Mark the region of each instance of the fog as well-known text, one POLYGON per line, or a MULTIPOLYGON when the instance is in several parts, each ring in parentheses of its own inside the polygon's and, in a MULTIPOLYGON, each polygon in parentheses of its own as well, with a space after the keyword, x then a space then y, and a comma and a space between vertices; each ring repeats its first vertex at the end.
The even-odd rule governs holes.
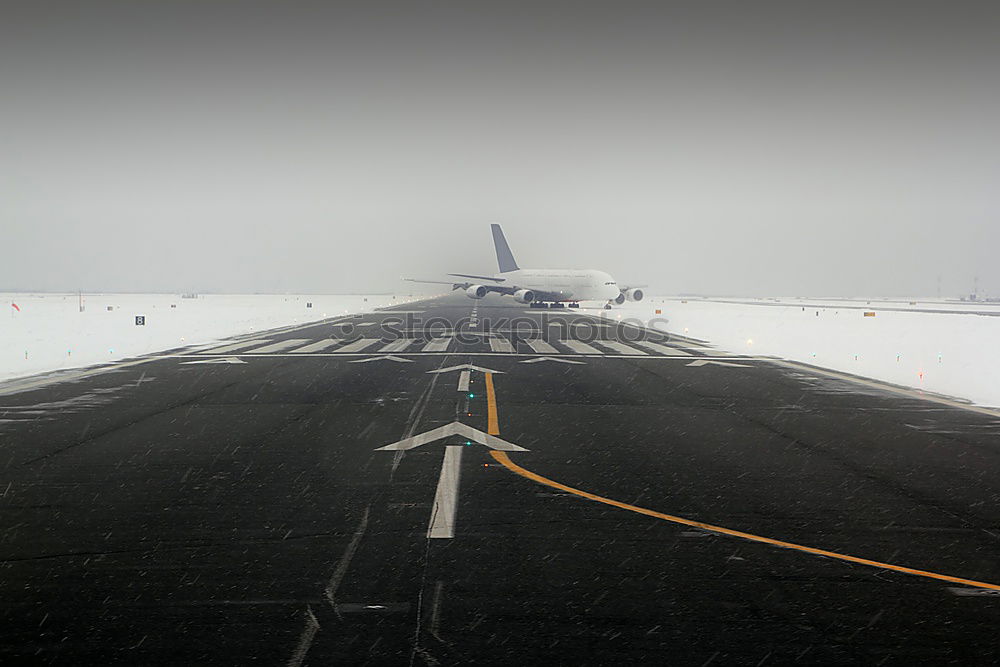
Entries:
POLYGON ((501 222, 521 266, 598 268, 659 293, 850 295, 968 293, 977 274, 982 291, 1000 293, 997 183, 1000 176, 1000 12, 992 3, 683 3, 523 4, 309 3, 21 3, 0 21, 0 240, 0 289, 109 291, 358 292, 409 290, 399 277, 495 271, 488 223, 501 222))

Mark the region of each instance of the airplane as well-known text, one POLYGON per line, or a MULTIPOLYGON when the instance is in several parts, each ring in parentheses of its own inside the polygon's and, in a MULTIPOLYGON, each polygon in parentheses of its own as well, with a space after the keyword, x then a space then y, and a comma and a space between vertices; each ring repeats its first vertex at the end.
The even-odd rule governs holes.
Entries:
POLYGON ((562 308, 567 305, 571 308, 579 308, 579 301, 606 301, 605 309, 610 309, 612 303, 639 302, 645 296, 640 286, 619 286, 611 275, 603 271, 588 269, 521 269, 516 262, 499 223, 491 226, 499 272, 492 276, 452 273, 446 274, 454 277, 472 279, 468 281, 444 281, 405 279, 413 282, 447 284, 452 284, 452 290, 463 289, 471 299, 482 299, 490 292, 512 296, 515 301, 533 308, 562 308))

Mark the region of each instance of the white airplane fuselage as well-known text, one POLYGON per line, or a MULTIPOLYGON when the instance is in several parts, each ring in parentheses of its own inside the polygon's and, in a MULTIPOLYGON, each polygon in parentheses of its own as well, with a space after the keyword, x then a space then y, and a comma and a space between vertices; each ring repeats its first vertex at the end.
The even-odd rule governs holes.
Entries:
POLYGON ((503 279, 503 286, 519 289, 528 289, 540 295, 544 294, 558 301, 609 301, 619 296, 620 290, 614 278, 607 273, 599 270, 563 269, 518 269, 513 271, 494 274, 495 279, 503 279))
MULTIPOLYGON (((499 224, 492 224, 491 227, 499 272, 491 276, 465 273, 448 273, 449 276, 466 280, 449 281, 453 290, 462 289, 471 299, 481 299, 491 292, 510 296, 518 303, 529 304, 533 307, 547 307, 569 302, 570 307, 579 307, 579 301, 607 301, 605 308, 610 308, 612 303, 622 304, 626 301, 641 301, 644 293, 636 286, 619 286, 611 275, 603 271, 588 269, 521 269, 517 264, 499 224)), ((441 283, 443 281, 408 279, 417 282, 441 283)))

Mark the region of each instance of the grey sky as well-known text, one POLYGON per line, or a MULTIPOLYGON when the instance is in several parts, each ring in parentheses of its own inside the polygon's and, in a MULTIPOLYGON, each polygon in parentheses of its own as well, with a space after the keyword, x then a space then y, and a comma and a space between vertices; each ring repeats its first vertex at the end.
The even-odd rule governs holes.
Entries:
POLYGON ((998 181, 1000 176, 1000 11, 994 3, 650 3, 470 4, 365 3, 123 2, 23 3, 0 20, 0 289, 171 291, 379 291, 403 289, 398 276, 495 270, 488 222, 501 222, 521 265, 606 268, 621 282, 649 283, 653 291, 743 294, 934 294, 939 273, 946 293, 968 291, 977 272, 985 289, 1000 294, 998 181))

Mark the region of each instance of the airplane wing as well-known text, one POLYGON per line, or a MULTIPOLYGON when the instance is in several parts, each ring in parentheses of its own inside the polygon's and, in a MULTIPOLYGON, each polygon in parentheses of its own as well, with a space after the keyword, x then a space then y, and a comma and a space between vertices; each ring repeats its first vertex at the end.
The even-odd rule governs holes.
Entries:
POLYGON ((490 281, 499 283, 501 282, 505 282, 506 278, 500 278, 468 274, 450 273, 446 275, 458 277, 469 278, 479 280, 490 281))
MULTIPOLYGON (((459 289, 467 289, 473 285, 479 283, 467 282, 446 281, 408 278, 403 278, 404 281, 431 284, 442 284, 451 285, 453 291, 459 289)), ((503 294, 512 294, 515 288, 496 285, 484 285, 483 287, 489 292, 493 292, 503 294)), ((474 277, 481 278, 479 275, 474 277)), ((448 274, 451 275, 458 275, 456 274, 448 274)))
POLYGON ((403 277, 402 280, 410 282, 422 283, 431 284, 448 284, 450 285, 455 284, 455 281, 448 281, 434 280, 422 279, 403 277))

